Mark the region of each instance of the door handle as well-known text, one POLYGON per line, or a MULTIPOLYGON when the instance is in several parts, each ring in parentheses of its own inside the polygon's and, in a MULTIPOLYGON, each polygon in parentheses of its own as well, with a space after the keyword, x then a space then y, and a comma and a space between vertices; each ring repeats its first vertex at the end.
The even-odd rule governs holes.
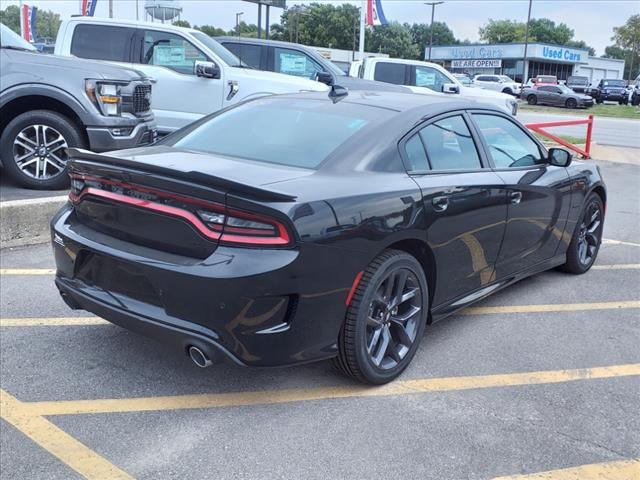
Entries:
POLYGON ((520 203, 523 197, 522 192, 518 191, 512 191, 509 196, 510 202, 512 204, 516 205, 520 203))
POLYGON ((449 198, 446 196, 439 196, 432 199, 432 203, 434 210, 440 212, 444 211, 448 208, 449 204, 449 198))

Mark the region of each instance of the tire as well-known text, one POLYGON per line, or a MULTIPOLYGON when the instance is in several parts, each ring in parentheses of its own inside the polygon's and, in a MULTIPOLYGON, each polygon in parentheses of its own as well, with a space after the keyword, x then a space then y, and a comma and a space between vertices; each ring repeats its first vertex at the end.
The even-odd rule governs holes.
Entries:
POLYGON ((565 103, 566 108, 573 109, 577 108, 577 102, 575 99, 571 98, 569 98, 565 103))
POLYGON ((365 384, 382 384, 390 382, 401 374, 411 361, 417 350, 424 333, 429 303, 427 281, 422 267, 416 258, 404 252, 395 250, 386 250, 373 260, 364 273, 356 289, 348 308, 345 320, 338 339, 338 355, 334 360, 334 365, 343 373, 365 384), (398 304, 395 298, 406 298, 398 304), (407 298, 412 292, 413 296, 407 298))
POLYGON ((513 91, 509 88, 506 88, 502 90, 502 94, 503 93, 510 95, 513 95, 513 91))
POLYGON ((84 147, 85 143, 82 131, 71 121, 66 117, 56 112, 45 110, 36 110, 20 114, 7 125, 0 138, 0 154, 6 173, 21 186, 36 189, 65 189, 69 183, 66 164, 67 157, 65 147, 84 147), (21 156, 22 160, 20 167, 18 160, 21 156))
POLYGON ((536 105, 537 103, 537 97, 534 95, 529 95, 527 98, 527 103, 530 105, 536 105))
POLYGON ((570 243, 566 253, 566 263, 559 268, 566 272, 576 274, 582 274, 588 271, 595 261, 602 241, 602 236, 604 216, 604 210, 602 201, 599 195, 595 193, 591 193, 587 198, 575 229, 570 243), (593 216, 597 212, 597 219, 593 216))
POLYGON ((602 104, 603 102, 603 100, 601 99, 596 99, 596 103, 598 104, 602 104))

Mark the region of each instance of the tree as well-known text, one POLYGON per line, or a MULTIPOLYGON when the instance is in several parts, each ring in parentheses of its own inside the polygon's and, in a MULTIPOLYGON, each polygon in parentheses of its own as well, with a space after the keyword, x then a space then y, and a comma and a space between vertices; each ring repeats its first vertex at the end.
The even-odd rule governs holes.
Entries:
POLYGON ((19 7, 15 5, 8 5, 5 10, 0 10, 0 22, 8 27, 16 33, 20 35, 20 16, 19 7))
POLYGON ((587 49, 589 52, 589 56, 595 56, 596 52, 594 48, 587 45, 586 42, 582 41, 570 40, 572 41, 567 42, 566 45, 568 47, 582 49, 587 49))
POLYGON ((392 57, 405 58, 418 58, 422 50, 413 41, 410 28, 397 22, 392 22, 383 26, 378 26, 368 30, 366 33, 366 45, 368 51, 387 54, 392 57))
POLYGON ((574 31, 565 24, 561 23, 557 25, 554 21, 546 18, 542 18, 538 19, 531 19, 529 26, 529 35, 530 39, 535 39, 535 41, 560 45, 567 45, 574 35, 574 31))
MULTIPOLYGON (((416 59, 423 59, 425 48, 430 44, 430 36, 431 30, 429 25, 425 24, 412 24, 414 25, 405 24, 405 27, 409 28, 412 36, 413 43, 417 45, 420 51, 416 59)), ((443 22, 434 22, 433 27, 433 45, 450 45, 459 43, 456 39, 451 29, 443 22)))
POLYGON ((623 26, 614 28, 614 35, 612 38, 615 47, 625 51, 627 63, 625 70, 627 71, 627 78, 630 80, 634 79, 638 72, 640 48, 640 14, 630 16, 623 26))
MULTIPOLYGON (((55 40, 61 23, 60 15, 49 10, 44 10, 38 9, 36 20, 36 33, 37 37, 48 37, 55 40)), ((20 34, 20 21, 19 6, 11 5, 4 10, 0 10, 0 22, 7 26, 15 32, 20 34)))
POLYGON ((224 29, 216 27, 209 25, 204 25, 200 26, 194 26, 194 28, 204 33, 209 36, 214 37, 223 36, 227 35, 227 33, 224 29))
MULTIPOLYGON (((526 26, 525 22, 518 22, 514 20, 497 20, 489 19, 489 21, 479 29, 479 36, 482 41, 493 44, 508 43, 524 42, 525 38, 526 26)), ((529 39, 531 42, 532 38, 530 34, 529 39)))
POLYGON ((191 28, 191 24, 188 21, 184 20, 177 20, 172 23, 175 26, 187 28, 191 28))

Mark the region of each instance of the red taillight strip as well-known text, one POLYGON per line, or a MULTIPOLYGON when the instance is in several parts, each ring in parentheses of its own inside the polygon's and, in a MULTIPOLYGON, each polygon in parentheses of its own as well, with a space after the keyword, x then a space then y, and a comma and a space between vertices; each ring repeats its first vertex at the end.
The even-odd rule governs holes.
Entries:
POLYGON ((364 273, 363 271, 360 271, 356 276, 354 280, 352 285, 345 303, 348 307, 349 306, 357 288, 359 284, 364 273))
MULTIPOLYGON (((201 233, 209 239, 233 243, 264 245, 285 245, 290 242, 290 238, 285 227, 279 223, 276 224, 279 232, 279 237, 257 237, 238 235, 220 235, 220 233, 210 230, 196 215, 186 210, 150 201, 128 196, 91 187, 87 187, 78 195, 70 193, 69 198, 74 203, 80 203, 84 197, 91 196, 108 199, 137 207, 159 212, 165 214, 183 219, 190 223, 201 233)), ((111 182, 112 184, 121 185, 115 182, 111 182)), ((102 178, 97 180, 103 182, 102 178)))

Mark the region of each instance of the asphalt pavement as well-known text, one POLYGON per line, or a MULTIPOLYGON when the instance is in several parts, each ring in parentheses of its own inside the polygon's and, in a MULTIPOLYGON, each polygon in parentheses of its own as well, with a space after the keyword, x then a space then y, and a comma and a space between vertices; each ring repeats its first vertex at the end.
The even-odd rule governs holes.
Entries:
POLYGON ((0 445, 0 476, 2 480, 91 478, 188 479, 317 479, 369 478, 445 479, 535 478, 514 475, 546 472, 544 479, 640 479, 640 222, 640 165, 600 163, 610 190, 603 245, 595 268, 580 277, 552 271, 532 277, 478 304, 475 308, 429 327, 413 363, 397 382, 381 388, 364 388, 337 374, 328 362, 293 368, 252 370, 223 365, 198 370, 186 357, 155 342, 66 307, 54 288, 50 245, 0 250, 0 386, 2 390, 0 445))

